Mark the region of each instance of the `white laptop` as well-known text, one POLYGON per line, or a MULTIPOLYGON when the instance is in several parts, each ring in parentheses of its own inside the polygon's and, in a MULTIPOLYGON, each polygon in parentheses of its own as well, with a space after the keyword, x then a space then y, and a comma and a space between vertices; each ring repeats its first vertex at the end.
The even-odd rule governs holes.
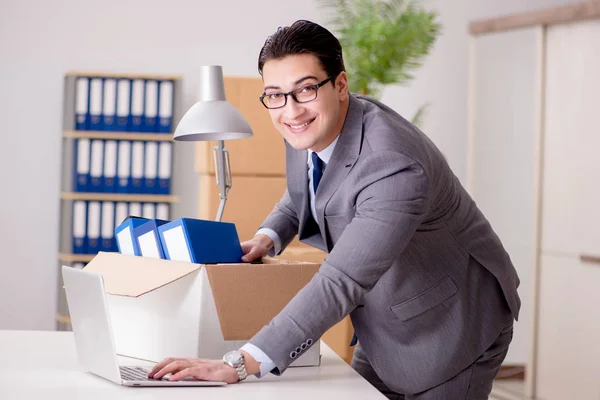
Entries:
POLYGON ((151 379, 147 377, 149 370, 139 366, 119 366, 109 314, 102 276, 96 273, 80 270, 63 265, 62 271, 65 290, 78 357, 82 366, 90 372, 101 377, 121 385, 138 387, 159 386, 224 386, 226 382, 220 382, 189 380, 174 381, 151 379))

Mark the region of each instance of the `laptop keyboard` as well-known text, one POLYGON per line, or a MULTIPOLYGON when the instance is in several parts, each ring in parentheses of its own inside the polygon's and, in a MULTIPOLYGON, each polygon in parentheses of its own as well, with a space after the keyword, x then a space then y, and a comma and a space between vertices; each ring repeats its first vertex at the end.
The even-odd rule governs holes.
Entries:
MULTIPOLYGON (((148 374, 150 371, 141 367, 135 367, 119 366, 121 378, 127 381, 155 381, 155 379, 148 378, 148 374)), ((168 378, 163 377, 163 380, 166 380, 168 378)))

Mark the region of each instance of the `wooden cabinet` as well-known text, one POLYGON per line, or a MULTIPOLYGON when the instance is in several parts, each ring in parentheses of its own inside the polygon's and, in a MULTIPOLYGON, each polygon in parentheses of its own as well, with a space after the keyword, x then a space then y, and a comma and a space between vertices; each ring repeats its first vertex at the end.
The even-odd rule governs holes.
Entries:
POLYGON ((542 222, 542 250, 577 256, 582 253, 600 255, 600 60, 600 20, 591 21, 550 27, 547 32, 545 103, 544 161, 542 222))
POLYGON ((578 258, 551 254, 542 254, 540 279, 538 357, 536 366, 537 382, 537 397, 541 399, 600 399, 600 384, 598 378, 600 374, 600 347, 596 344, 600 336, 600 294, 599 286, 600 278, 600 266, 581 262, 578 258))
POLYGON ((527 360, 533 312, 531 298, 533 272, 537 254, 537 211, 541 112, 542 59, 543 33, 541 27, 530 27, 519 31, 496 32, 477 37, 473 44, 473 65, 471 113, 473 128, 471 135, 468 189, 498 235, 510 255, 521 280, 519 293, 522 298, 522 306, 519 322, 515 324, 513 341, 505 361, 506 365, 524 365, 527 360))
POLYGON ((505 245, 521 277, 520 293, 523 303, 520 320, 515 326, 515 338, 507 359, 509 363, 520 360, 526 365, 527 397, 547 399, 600 399, 597 339, 600 335, 600 240, 600 131, 598 119, 600 102, 600 2, 587 2, 569 6, 473 23, 470 28, 473 39, 470 111, 471 125, 470 138, 469 189, 505 245))

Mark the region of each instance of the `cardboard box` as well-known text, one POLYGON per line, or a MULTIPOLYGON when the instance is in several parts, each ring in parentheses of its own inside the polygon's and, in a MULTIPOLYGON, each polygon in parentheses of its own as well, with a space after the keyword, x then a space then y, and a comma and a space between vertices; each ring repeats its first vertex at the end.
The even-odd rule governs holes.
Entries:
POLYGON ((289 261, 295 261, 315 263, 321 264, 328 254, 327 253, 298 241, 297 243, 293 242, 283 251, 281 255, 277 256, 276 258, 289 261))
MULTIPOLYGON (((318 264, 266 259, 264 264, 219 264, 207 265, 100 252, 84 269, 103 274, 117 351, 121 355, 157 362, 167 357, 193 357, 219 359, 228 351, 239 348, 282 310, 301 288, 307 284, 318 269, 318 264)), ((314 366, 320 364, 320 343, 318 340, 311 348, 294 362, 291 366, 314 366)))
POLYGON ((348 364, 351 364, 355 347, 351 347, 350 344, 354 333, 354 329, 349 315, 343 319, 324 333, 321 339, 348 364))
MULTIPOLYGON (((283 138, 273 125, 268 110, 260 103, 259 96, 264 92, 264 86, 261 78, 233 77, 225 77, 224 81, 227 101, 237 108, 246 119, 253 130, 252 138, 225 141, 225 147, 229 150, 232 175, 285 176, 285 146, 283 138)), ((213 151, 216 141, 196 142, 196 171, 205 174, 215 174, 215 165, 213 151)))

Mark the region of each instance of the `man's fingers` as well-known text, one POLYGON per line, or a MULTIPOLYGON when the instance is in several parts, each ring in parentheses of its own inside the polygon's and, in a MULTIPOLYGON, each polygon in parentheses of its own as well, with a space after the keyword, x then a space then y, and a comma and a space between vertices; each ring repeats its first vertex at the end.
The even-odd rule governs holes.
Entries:
POLYGON ((251 241, 246 241, 241 243, 241 246, 243 253, 246 253, 250 251, 254 245, 255 244, 251 241))
POLYGON ((208 372, 205 367, 200 366, 191 367, 185 368, 174 374, 169 378, 169 381, 177 381, 183 379, 187 377, 192 377, 198 380, 208 380, 206 376, 208 372))
POLYGON ((184 369, 188 367, 190 363, 184 360, 178 360, 172 362, 165 366, 153 375, 152 378, 156 379, 160 379, 164 376, 170 373, 173 374, 184 369))
POLYGON ((162 369, 167 365, 176 360, 177 359, 171 358, 167 358, 162 361, 154 366, 152 369, 149 374, 149 378, 152 378, 154 375, 155 374, 162 369))
POLYGON ((260 257, 260 250, 256 247, 254 247, 242 257, 242 261, 245 262, 251 262, 260 257))

